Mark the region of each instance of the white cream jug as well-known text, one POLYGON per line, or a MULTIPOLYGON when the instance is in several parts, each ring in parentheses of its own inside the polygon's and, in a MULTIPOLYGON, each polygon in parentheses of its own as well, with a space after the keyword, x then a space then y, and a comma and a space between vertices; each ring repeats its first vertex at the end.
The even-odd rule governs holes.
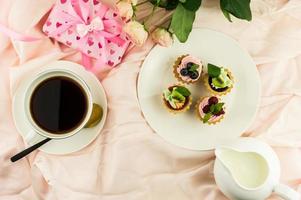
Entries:
POLYGON ((270 146, 254 138, 240 138, 228 144, 222 145, 216 148, 215 152, 216 158, 214 166, 214 176, 217 184, 221 191, 229 198, 233 200, 263 200, 270 196, 274 192, 286 200, 300 200, 299 194, 295 191, 287 186, 283 185, 279 183, 280 173, 280 164, 277 156, 270 146))

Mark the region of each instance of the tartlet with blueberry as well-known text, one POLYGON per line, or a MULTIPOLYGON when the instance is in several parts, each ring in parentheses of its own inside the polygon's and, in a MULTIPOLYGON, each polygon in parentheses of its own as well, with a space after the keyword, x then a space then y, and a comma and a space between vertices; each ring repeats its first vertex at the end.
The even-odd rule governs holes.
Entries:
POLYGON ((234 83, 234 78, 230 70, 226 68, 217 66, 209 63, 207 66, 207 74, 205 75, 204 76, 203 80, 205 85, 207 89, 211 94, 218 95, 224 95, 228 93, 232 90, 234 83))
POLYGON ((219 122, 224 118, 225 112, 225 107, 223 102, 221 102, 219 98, 215 96, 209 96, 207 97, 201 98, 199 102, 197 103, 196 108, 197 117, 204 123, 207 124, 215 124, 219 122))
POLYGON ((172 113, 180 113, 189 110, 190 106, 192 102, 191 92, 185 87, 181 85, 173 85, 164 90, 163 92, 163 96, 162 94, 163 100, 163 102, 166 108, 172 113))
POLYGON ((175 76, 180 82, 185 83, 187 84, 196 82, 201 76, 202 70, 202 64, 200 60, 190 55, 183 55, 177 59, 173 67, 174 67, 174 74, 175 76))

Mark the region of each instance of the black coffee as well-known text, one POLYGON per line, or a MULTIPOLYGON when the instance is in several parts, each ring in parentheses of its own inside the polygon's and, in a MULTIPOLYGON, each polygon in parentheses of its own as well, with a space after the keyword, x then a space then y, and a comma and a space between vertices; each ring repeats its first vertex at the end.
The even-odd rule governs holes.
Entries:
POLYGON ((40 83, 35 89, 31 97, 30 102, 30 109, 32 117, 37 125, 41 128, 48 132, 55 134, 63 134, 69 132, 73 130, 81 124, 85 117, 87 110, 87 103, 88 105, 86 94, 80 85, 73 80, 69 78, 60 76, 47 79, 40 83))

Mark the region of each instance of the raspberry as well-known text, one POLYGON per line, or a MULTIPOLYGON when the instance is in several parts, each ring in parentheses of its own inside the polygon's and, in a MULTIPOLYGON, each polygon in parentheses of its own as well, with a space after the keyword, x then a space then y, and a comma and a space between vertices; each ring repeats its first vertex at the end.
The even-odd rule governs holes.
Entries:
POLYGON ((209 105, 217 104, 218 102, 218 98, 213 96, 211 97, 210 97, 208 101, 209 105))
POLYGON ((210 111, 210 105, 207 105, 202 108, 202 109, 205 114, 209 113, 210 111))

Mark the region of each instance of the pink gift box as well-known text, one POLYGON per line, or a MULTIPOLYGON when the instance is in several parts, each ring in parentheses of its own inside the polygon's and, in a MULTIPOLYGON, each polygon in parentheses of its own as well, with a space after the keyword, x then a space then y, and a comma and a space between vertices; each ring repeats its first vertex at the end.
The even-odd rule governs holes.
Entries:
POLYGON ((43 27, 43 32, 49 36, 61 42, 70 47, 80 51, 85 55, 97 59, 102 64, 107 64, 113 67, 120 62, 130 42, 126 35, 122 30, 124 23, 117 12, 97 0, 59 0, 52 9, 48 18, 43 27))

